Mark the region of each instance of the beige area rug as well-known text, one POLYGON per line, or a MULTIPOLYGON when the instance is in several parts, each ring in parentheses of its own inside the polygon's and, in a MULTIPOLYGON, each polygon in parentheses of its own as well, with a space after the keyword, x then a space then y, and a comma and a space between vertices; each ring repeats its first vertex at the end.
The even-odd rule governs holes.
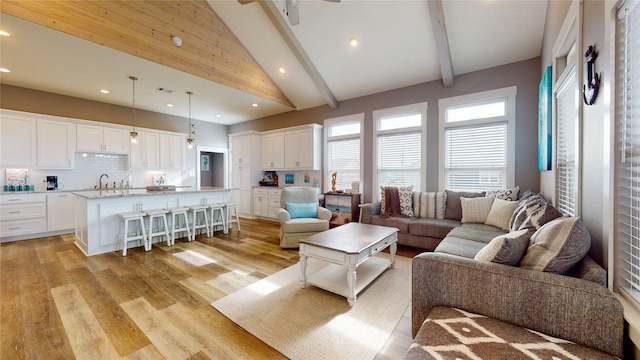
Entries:
MULTIPOLYGON (((357 301, 353 307, 349 306, 345 297, 333 294, 312 286, 302 289, 299 284, 300 268, 298 263, 212 303, 213 307, 252 334, 291 359, 373 359, 385 343, 403 315, 409 304, 411 291, 410 258, 396 257, 396 267, 387 270, 357 296, 357 301)), ((314 259, 308 259, 308 274, 318 271, 327 264, 314 259)), ((377 256, 389 258, 387 253, 381 253, 377 256)))

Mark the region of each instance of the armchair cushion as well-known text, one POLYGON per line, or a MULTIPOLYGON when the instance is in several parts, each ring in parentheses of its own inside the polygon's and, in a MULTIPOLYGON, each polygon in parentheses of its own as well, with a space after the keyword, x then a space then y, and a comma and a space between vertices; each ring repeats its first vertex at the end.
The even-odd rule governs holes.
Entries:
POLYGON ((318 203, 294 203, 286 202, 286 208, 290 215, 291 219, 300 218, 317 218, 318 213, 317 208, 318 210, 318 203))

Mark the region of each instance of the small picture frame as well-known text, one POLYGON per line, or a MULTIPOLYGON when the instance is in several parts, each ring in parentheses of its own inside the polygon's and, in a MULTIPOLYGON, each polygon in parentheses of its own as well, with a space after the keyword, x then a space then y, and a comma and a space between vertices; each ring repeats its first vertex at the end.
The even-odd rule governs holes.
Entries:
POLYGON ((294 174, 285 174, 285 184, 294 184, 294 180, 295 180, 294 174))
POLYGON ((201 171, 209 171, 210 169, 210 158, 208 154, 201 154, 200 163, 201 167, 201 171))

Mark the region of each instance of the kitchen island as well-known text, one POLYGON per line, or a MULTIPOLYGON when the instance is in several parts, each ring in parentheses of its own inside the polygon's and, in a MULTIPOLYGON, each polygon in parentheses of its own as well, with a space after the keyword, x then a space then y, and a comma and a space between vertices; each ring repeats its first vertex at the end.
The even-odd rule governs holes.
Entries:
POLYGON ((218 203, 231 201, 231 189, 210 187, 212 188, 181 188, 171 191, 148 191, 144 189, 123 189, 82 191, 74 192, 75 243, 85 255, 90 256, 119 250, 119 241, 120 219, 118 214, 134 211, 140 211, 175 207, 218 203))

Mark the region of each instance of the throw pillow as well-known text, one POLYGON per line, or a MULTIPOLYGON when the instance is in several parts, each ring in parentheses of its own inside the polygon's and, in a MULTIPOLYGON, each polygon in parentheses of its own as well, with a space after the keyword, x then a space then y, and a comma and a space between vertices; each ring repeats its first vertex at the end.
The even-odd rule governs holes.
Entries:
POLYGON ((468 198, 481 197, 485 197, 485 192, 458 192, 449 190, 445 190, 446 196, 446 200, 445 219, 461 220, 462 216, 462 211, 460 198, 463 197, 468 198))
POLYGON ((413 185, 408 186, 395 186, 389 187, 385 186, 381 186, 381 207, 380 214, 386 214, 392 212, 392 209, 387 209, 386 205, 387 201, 387 189, 392 188, 397 189, 398 197, 399 204, 400 214, 405 216, 412 217, 414 216, 413 207, 413 185))
POLYGON ((467 198, 464 197, 460 198, 462 210, 462 214, 461 223, 485 223, 488 215, 491 209, 494 198, 490 197, 467 198))
POLYGON ((519 186, 509 189, 497 190, 487 191, 487 192, 485 196, 489 197, 493 197, 499 199, 513 201, 517 201, 518 199, 519 189, 520 191, 519 186))
POLYGON ((291 219, 298 218, 317 218, 317 203, 292 203, 286 202, 286 208, 290 215, 291 219))
POLYGON ((492 205, 489 213, 486 219, 485 224, 494 226, 502 229, 508 231, 510 230, 509 223, 512 217, 514 211, 518 205, 518 201, 511 201, 503 200, 499 198, 495 198, 492 205))
POLYGON ((511 231, 527 228, 536 230, 546 223, 552 220, 562 216, 562 213, 545 200, 540 194, 535 194, 521 201, 516 208, 510 221, 509 226, 511 231))
POLYGON ((517 265, 520 261, 528 247, 531 235, 533 231, 525 229, 523 230, 517 231, 498 236, 494 238, 475 255, 474 259, 480 261, 492 262, 502 264, 513 266, 517 265))
POLYGON ((520 262, 520 267, 536 270, 561 274, 565 274, 579 261, 587 254, 591 244, 591 237, 586 227, 579 217, 564 217, 548 222, 535 232, 531 237, 530 244, 525 255, 520 262))
POLYGON ((414 216, 422 218, 427 218, 444 219, 446 199, 446 192, 427 192, 413 191, 413 208, 414 216))

